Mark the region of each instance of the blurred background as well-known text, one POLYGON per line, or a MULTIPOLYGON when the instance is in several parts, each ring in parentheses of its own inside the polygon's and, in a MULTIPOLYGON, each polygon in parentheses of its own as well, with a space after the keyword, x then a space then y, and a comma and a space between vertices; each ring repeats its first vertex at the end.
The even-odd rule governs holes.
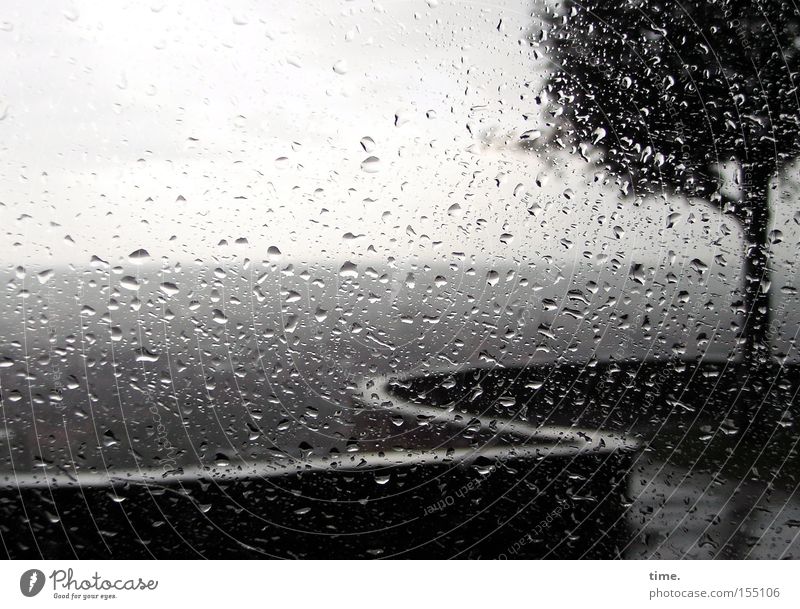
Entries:
MULTIPOLYGON (((65 484, 84 473, 176 471, 314 460, 359 450, 378 454, 399 443, 406 450, 444 450, 446 442, 420 434, 412 410, 386 419, 364 408, 363 382, 375 378, 423 378, 470 370, 537 370, 524 384, 534 394, 558 370, 573 371, 557 382, 567 387, 577 378, 608 376, 604 391, 644 382, 650 393, 597 397, 612 412, 584 426, 628 434, 643 449, 628 461, 621 519, 627 528, 612 555, 637 558, 790 557, 796 555, 800 510, 797 494, 795 405, 798 319, 795 258, 800 228, 797 162, 787 163, 773 178, 768 194, 771 217, 769 367, 752 379, 731 370, 742 361, 744 243, 741 225, 700 197, 640 193, 612 172, 583 161, 569 146, 533 148, 519 143, 547 138, 548 107, 540 95, 554 64, 530 38, 552 4, 439 0, 186 3, 158 1, 149 3, 5 2, 0 12, 0 160, 0 280, 1 479, 8 489, 65 484), (742 422, 735 399, 748 392, 763 397, 762 427, 741 454, 742 422), (682 392, 698 377, 707 385, 682 392)), ((496 402, 476 417, 491 430, 496 402)), ((43 527, 62 525, 57 509, 48 510, 43 527)), ((6 516, 29 524, 16 503, 6 516)), ((728 168, 726 187, 735 188, 735 168, 728 168)), ((582 400, 563 407, 583 411, 582 400)))

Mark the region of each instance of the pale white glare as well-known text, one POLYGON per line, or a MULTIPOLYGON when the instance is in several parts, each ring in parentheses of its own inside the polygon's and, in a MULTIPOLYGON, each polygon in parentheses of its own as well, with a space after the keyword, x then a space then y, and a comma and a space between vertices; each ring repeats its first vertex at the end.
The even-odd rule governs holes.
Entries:
MULTIPOLYGON (((9 241, 25 242, 13 255, 34 262, 50 256, 83 264, 91 254, 118 261, 134 249, 145 248, 156 258, 187 259, 220 253, 218 242, 245 237, 256 252, 273 243, 290 256, 368 255, 371 243, 382 258, 391 250, 408 255, 405 228, 410 224, 446 252, 456 245, 486 256, 526 255, 545 239, 529 226, 519 226, 512 243, 504 245, 474 231, 459 231, 443 213, 455 202, 466 208, 464 223, 484 217, 492 226, 521 221, 519 197, 510 195, 519 182, 528 191, 535 175, 547 171, 534 156, 522 157, 503 141, 516 138, 521 127, 505 108, 537 110, 530 95, 538 80, 533 52, 521 43, 530 25, 530 9, 523 0, 507 0, 490 6, 458 3, 392 2, 383 7, 369 2, 341 2, 333 12, 329 2, 235 4, 235 9, 209 3, 128 6, 124 11, 102 3, 41 5, 20 2, 4 8, 14 30, 2 33, 4 101, 10 109, 2 123, 5 221, 29 215, 9 241), (340 237, 348 230, 365 237, 350 243, 340 237), (511 188, 489 186, 497 178, 511 188)), ((569 218, 555 208, 548 210, 553 229, 588 220, 589 210, 572 210, 569 218)), ((560 202, 563 175, 532 196, 560 202)), ((585 189, 578 174, 573 191, 585 189)))

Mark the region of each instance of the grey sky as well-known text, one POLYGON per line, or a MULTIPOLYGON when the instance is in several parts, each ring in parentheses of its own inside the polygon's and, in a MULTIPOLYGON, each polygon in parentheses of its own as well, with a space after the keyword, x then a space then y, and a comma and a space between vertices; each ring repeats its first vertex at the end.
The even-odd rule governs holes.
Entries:
MULTIPOLYGON (((615 187, 595 185, 582 166, 566 158, 554 167, 502 144, 502 134, 517 135, 538 125, 533 95, 543 67, 522 40, 531 20, 528 0, 501 0, 489 3, 450 0, 242 2, 156 2, 151 3, 51 2, 5 2, 1 16, 0 154, 2 250, 7 265, 54 266, 68 262, 84 266, 92 255, 122 264, 130 252, 143 247, 167 264, 241 254, 262 259, 271 244, 293 259, 445 260, 455 250, 482 260, 536 261, 545 255, 567 260, 578 252, 563 248, 560 239, 583 235, 583 244, 657 264, 672 252, 709 261, 721 253, 737 273, 741 246, 736 225, 699 203, 646 201, 641 206, 623 205, 615 187), (233 251, 218 244, 244 237, 249 244, 233 251), (682 213, 674 229, 664 230, 668 213, 682 213), (378 156, 377 172, 364 171, 363 160, 378 156), (487 130, 499 135, 489 147, 480 138, 487 130), (537 217, 524 210, 533 200, 543 209, 537 217), (611 237, 613 225, 625 228, 624 236, 611 237), (598 229, 598 215, 608 220, 598 229)), ((792 205, 782 205, 775 217, 789 251, 776 266, 776 289, 794 282, 792 205)), ((797 188, 789 185, 781 196, 791 199, 797 188)))

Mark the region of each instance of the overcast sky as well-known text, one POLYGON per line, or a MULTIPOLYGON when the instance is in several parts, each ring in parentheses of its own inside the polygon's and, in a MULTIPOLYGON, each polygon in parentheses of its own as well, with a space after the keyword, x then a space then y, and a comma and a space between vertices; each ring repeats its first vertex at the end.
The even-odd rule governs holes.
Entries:
MULTIPOLYGON (((599 247, 611 239, 611 247, 637 250, 656 264, 671 250, 711 260, 718 252, 735 261, 741 249, 736 225, 696 202, 690 209, 681 201, 650 201, 639 207, 624 204, 616 188, 593 185, 583 166, 567 159, 552 165, 502 144, 504 133, 513 139, 542 122, 533 98, 546 66, 523 41, 532 21, 529 0, 499 0, 491 3, 444 0, 349 1, 169 2, 4 2, 0 16, 0 155, 2 251, 7 267, 86 264, 92 255, 121 264, 130 252, 143 247, 166 263, 246 254, 258 260, 274 244, 288 257, 303 261, 354 258, 447 259, 452 251, 464 251, 485 261, 573 255, 558 243, 567 232, 579 230, 599 247), (597 216, 615 213, 627 237, 609 237, 611 225, 597 229, 597 216), (666 217, 677 210, 682 216, 672 232, 665 231, 666 217), (532 201, 543 208, 535 218, 525 211, 532 201), (240 249, 218 244, 246 238, 240 249), (493 134, 491 147, 481 143, 487 131, 493 134), (725 226, 733 231, 720 245, 725 226)), ((783 188, 776 223, 785 232, 783 262, 775 266, 780 285, 794 280, 796 185, 783 188)))
MULTIPOLYGON (((84 263, 87 253, 109 258, 140 246, 173 257, 202 257, 222 239, 274 237, 282 249, 307 248, 311 238, 321 249, 340 248, 342 232, 366 233, 390 210, 404 226, 424 214, 461 202, 476 169, 494 174, 505 169, 503 158, 486 158, 469 151, 482 122, 519 130, 520 106, 508 111, 534 76, 532 54, 518 43, 530 21, 522 3, 494 4, 405 1, 385 3, 327 1, 236 3, 237 9, 223 8, 219 3, 131 4, 123 9, 105 3, 32 5, 25 2, 6 4, 1 35, 4 120, 0 124, 5 226, 14 240, 24 241, 24 254, 29 260, 51 255, 84 263), (361 165, 370 155, 380 159, 366 172, 361 165)), ((487 207, 489 199, 479 195, 470 204, 487 207)))

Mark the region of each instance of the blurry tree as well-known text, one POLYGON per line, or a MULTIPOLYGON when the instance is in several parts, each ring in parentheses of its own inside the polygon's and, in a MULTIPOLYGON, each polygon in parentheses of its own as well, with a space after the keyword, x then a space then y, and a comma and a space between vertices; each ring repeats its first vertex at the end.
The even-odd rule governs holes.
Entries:
POLYGON ((770 248, 768 193, 772 177, 800 152, 800 104, 796 85, 800 48, 800 14, 792 0, 569 0, 549 5, 541 23, 532 36, 533 45, 549 59, 551 68, 543 94, 550 105, 550 143, 554 142, 611 171, 637 194, 680 195, 703 198, 738 220, 743 228, 745 243, 744 311, 748 312, 743 334, 746 359, 753 364, 767 357, 770 308, 768 261, 770 248), (725 170, 736 168, 736 189, 726 185, 725 170))

